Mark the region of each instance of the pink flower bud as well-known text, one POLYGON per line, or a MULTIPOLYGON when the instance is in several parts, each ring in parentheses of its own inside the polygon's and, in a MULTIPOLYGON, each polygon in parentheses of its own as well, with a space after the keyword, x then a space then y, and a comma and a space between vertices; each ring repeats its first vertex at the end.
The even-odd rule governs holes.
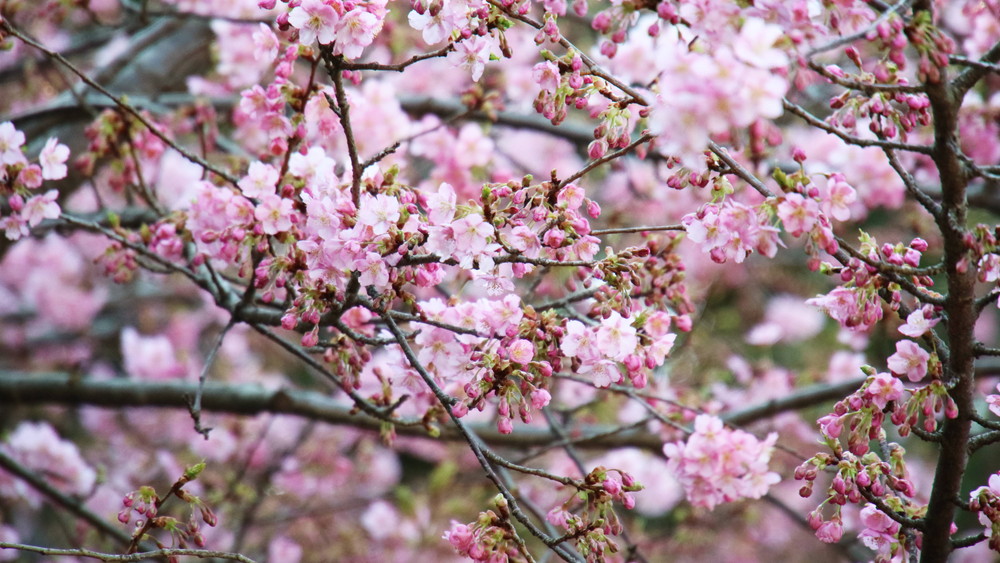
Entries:
POLYGON ((532 406, 536 409, 541 409, 548 405, 551 400, 551 395, 546 389, 538 388, 531 392, 531 398, 532 406))
POLYGON ((125 508, 118 513, 117 517, 119 522, 123 524, 127 524, 130 520, 132 508, 125 508))
POLYGON ((613 496, 616 496, 621 493, 621 482, 617 479, 610 476, 603 481, 602 485, 605 491, 613 496))
POLYGON ((502 434, 508 434, 512 433, 513 429, 512 420, 506 417, 502 417, 498 419, 497 425, 498 431, 502 434))

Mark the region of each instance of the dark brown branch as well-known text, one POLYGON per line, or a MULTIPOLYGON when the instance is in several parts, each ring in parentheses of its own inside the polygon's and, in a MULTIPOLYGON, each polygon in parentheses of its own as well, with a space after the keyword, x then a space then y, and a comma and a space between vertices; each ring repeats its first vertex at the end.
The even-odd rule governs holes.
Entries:
POLYGON ((987 74, 991 72, 1000 73, 1000 67, 996 64, 1000 59, 1000 42, 996 42, 978 61, 972 61, 965 59, 951 59, 949 61, 967 65, 969 67, 960 74, 953 80, 952 85, 957 95, 960 97, 971 88, 981 79, 987 74))
MULTIPOLYGON (((60 404, 75 405, 91 405, 110 408, 145 407, 188 408, 188 399, 197 391, 197 384, 192 382, 148 382, 122 378, 105 380, 72 377, 64 374, 37 374, 17 372, 0 372, 0 403, 9 408, 20 405, 60 404)), ((367 415, 352 414, 352 408, 324 393, 294 389, 269 390, 254 384, 230 384, 210 381, 205 384, 202 399, 202 408, 207 411, 251 416, 262 413, 287 414, 327 423, 377 431, 381 429, 382 421, 367 415)), ((596 449, 631 446, 656 451, 662 447, 662 440, 656 436, 640 431, 615 432, 615 427, 591 426, 583 429, 572 441, 577 447, 596 449)), ((487 443, 516 448, 547 446, 559 439, 549 431, 530 428, 518 428, 513 434, 501 435, 493 425, 473 425, 474 432, 487 443)), ((399 419, 394 421, 397 434, 422 437, 431 437, 418 419, 399 419)), ((441 428, 441 440, 460 440, 460 436, 449 427, 441 428)))
POLYGON ((798 390, 784 397, 772 400, 737 411, 721 415, 724 421, 733 425, 745 425, 787 411, 810 407, 824 402, 842 398, 856 390, 867 380, 866 376, 834 384, 816 385, 798 390))
POLYGON ((801 106, 784 99, 783 103, 786 110, 800 117, 810 125, 834 135, 848 144, 863 147, 880 147, 888 149, 897 149, 929 155, 932 153, 932 147, 874 139, 864 139, 850 135, 836 127, 832 126, 821 119, 813 115, 801 106))
MULTIPOLYGON (((963 241, 966 233, 968 175, 960 154, 958 132, 958 116, 967 79, 959 80, 955 87, 949 84, 946 68, 938 68, 939 79, 925 83, 933 117, 934 141, 930 155, 936 165, 942 189, 942 216, 935 220, 943 236, 948 294, 944 307, 948 320, 946 341, 949 345, 949 360, 945 363, 944 380, 957 409, 957 416, 943 421, 939 456, 924 522, 921 562, 934 563, 947 560, 953 548, 950 529, 956 512, 955 498, 960 491, 968 460, 968 449, 975 394, 974 376, 973 329, 976 322, 975 297, 976 273, 974 269, 959 267, 969 252, 963 241)), ((933 13, 932 1, 918 0, 914 5, 914 12, 933 13)))

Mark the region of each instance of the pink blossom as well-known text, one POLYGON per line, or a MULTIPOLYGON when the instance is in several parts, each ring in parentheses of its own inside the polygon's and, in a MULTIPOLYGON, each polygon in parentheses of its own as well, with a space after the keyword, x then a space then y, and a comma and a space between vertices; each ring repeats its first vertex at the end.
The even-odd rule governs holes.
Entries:
POLYGON ((832 414, 821 417, 818 422, 820 429, 824 436, 833 439, 839 438, 843 431, 843 417, 832 414))
POLYGON ((58 138, 49 138, 39 155, 39 163, 42 169, 42 178, 48 180, 59 180, 66 177, 67 173, 67 167, 65 163, 69 156, 69 148, 65 145, 58 143, 58 138))
POLYGON ((461 7, 462 2, 443 2, 443 6, 435 13, 431 10, 425 10, 422 14, 414 10, 408 13, 408 21, 413 28, 421 31, 423 39, 429 45, 437 44, 451 37, 453 32, 459 28, 465 18, 464 11, 461 7))
POLYGON ((534 346, 529 340, 523 339, 517 339, 509 345, 507 349, 510 359, 514 362, 523 366, 531 362, 534 356, 534 346))
POLYGON ((624 318, 615 310, 609 317, 603 320, 595 335, 595 342, 599 351, 610 359, 621 361, 629 354, 634 352, 638 342, 636 330, 627 319, 624 318))
POLYGON ((448 54, 447 59, 451 64, 471 72, 473 81, 478 81, 482 75, 493 51, 493 47, 490 37, 474 36, 466 40, 454 43, 454 50, 448 54))
POLYGON ((39 224, 43 219, 55 219, 59 217, 61 212, 60 206, 56 201, 58 194, 58 190, 50 190, 44 194, 33 196, 26 201, 21 212, 21 217, 29 226, 33 227, 39 224))
POLYGON ((476 543, 476 536, 473 529, 465 524, 452 520, 450 529, 444 532, 442 538, 449 542, 461 555, 468 555, 476 543))
POLYGON ((256 198, 261 198, 268 195, 274 195, 279 177, 278 170, 272 166, 259 161, 255 161, 250 164, 247 175, 238 182, 238 186, 245 197, 256 198))
MULTIPOLYGON (((65 492, 76 495, 86 495, 91 493, 96 480, 97 474, 82 457, 76 445, 60 438, 51 425, 46 422, 25 422, 20 423, 9 436, 2 448, 12 457, 39 474, 45 475, 46 482, 65 492)), ((32 493, 29 498, 33 505, 38 500, 32 493)), ((5 491, 0 491, 0 496, 4 496, 5 491)))
POLYGON ((596 351, 595 346, 596 337, 593 331, 581 322, 576 320, 568 320, 565 326, 565 332, 560 344, 560 350, 568 357, 576 357, 593 358, 596 351))
POLYGON ((586 195, 585 190, 580 186, 571 182, 563 188, 557 195, 557 203, 566 208, 572 210, 576 210, 582 205, 586 195))
POLYGON ((20 147, 25 143, 25 137, 24 133, 16 129, 12 122, 8 122, 0 123, 0 165, 15 165, 25 163, 26 161, 20 147))
POLYGON ((280 44, 278 39, 271 28, 266 24, 260 23, 257 31, 253 33, 252 37, 254 44, 254 59, 261 61, 270 62, 274 60, 278 53, 280 44))
POLYGON ((356 261, 353 266, 360 274, 359 281, 362 286, 373 285, 380 288, 387 286, 390 279, 390 275, 383 257, 377 253, 373 252, 368 252, 364 258, 356 261))
POLYGON ((940 318, 931 318, 927 316, 930 312, 922 308, 910 312, 905 323, 899 327, 899 331, 903 334, 912 338, 917 338, 922 336, 935 326, 940 320, 940 318))
POLYGON ((427 201, 428 217, 431 223, 438 225, 449 223, 453 220, 456 209, 456 194, 453 187, 446 182, 440 184, 438 191, 427 195, 427 201))
POLYGON ((896 536, 901 526, 871 504, 867 504, 861 511, 861 520, 865 528, 858 536, 866 546, 883 555, 890 553, 892 544, 897 541, 896 536))
POLYGON ((540 254, 542 246, 537 234, 532 230, 525 226, 517 226, 506 237, 509 246, 521 252, 525 257, 532 258, 537 258, 540 254))
POLYGON ((645 348, 650 357, 655 361, 656 365, 662 365, 672 349, 676 340, 676 334, 667 334, 656 338, 650 345, 645 348))
POLYGON ((886 373, 880 373, 874 376, 872 383, 866 388, 866 393, 874 405, 883 410, 889 402, 900 399, 903 395, 904 388, 902 382, 898 379, 886 373))
POLYGON ((739 35, 734 42, 734 52, 741 61, 759 68, 766 69, 785 67, 788 63, 788 56, 780 49, 774 47, 775 43, 785 36, 785 32, 780 26, 768 23, 757 17, 746 18, 741 28, 739 35))
POLYGON ((30 234, 30 230, 26 221, 17 215, 12 215, 5 217, 0 217, 0 227, 8 240, 18 240, 30 234))
POLYGON ((260 223, 265 234, 273 235, 288 231, 293 226, 294 202, 290 199, 273 194, 261 196, 260 203, 256 208, 254 214, 255 217, 260 223))
POLYGON ((541 409, 548 405, 551 400, 551 394, 545 389, 539 388, 532 391, 530 395, 533 408, 537 409, 541 409))
POLYGON ((672 319, 670 314, 663 311, 655 311, 648 316, 643 327, 644 331, 650 336, 654 338, 658 338, 667 335, 672 323, 672 319))
POLYGON ((290 11, 288 15, 288 23, 299 30, 299 42, 307 46, 317 40, 322 44, 329 44, 335 40, 336 27, 339 17, 334 8, 322 0, 303 0, 301 4, 290 11))
POLYGON ((778 206, 777 213, 787 231, 794 236, 800 236, 803 232, 810 231, 816 223, 820 213, 819 206, 815 200, 806 198, 797 193, 787 194, 778 206))
POLYGON ((384 194, 379 194, 375 196, 366 195, 362 200, 358 215, 358 221, 360 225, 371 227, 375 235, 387 233, 397 222, 400 217, 400 204, 397 198, 384 194))
POLYGON ((668 468, 680 481, 691 503, 711 509, 720 503, 733 501, 743 498, 761 498, 771 486, 781 479, 776 473, 768 471, 768 465, 777 436, 774 432, 762 441, 742 430, 730 430, 725 428, 721 420, 712 415, 702 414, 695 419, 694 431, 685 442, 669 443, 662 448, 668 459, 668 468))
POLYGON ((992 282, 1000 280, 1000 255, 994 253, 990 253, 983 256, 978 265, 979 271, 978 278, 984 282, 992 282))
POLYGON ((908 340, 903 340, 896 343, 896 353, 889 357, 887 361, 887 365, 892 372, 898 375, 905 375, 911 382, 917 382, 921 380, 926 376, 928 367, 929 353, 925 351, 915 342, 908 340))
POLYGON ((319 192, 325 192, 332 188, 338 180, 334 171, 336 163, 333 159, 327 156, 323 147, 315 146, 309 149, 305 155, 296 152, 292 154, 289 160, 289 171, 292 175, 300 177, 307 182, 307 186, 314 195, 319 195, 319 192))
POLYGON ((837 520, 831 520, 822 523, 815 533, 817 538, 824 543, 836 543, 840 541, 843 535, 843 525, 841 521, 837 520))
POLYGON ((533 68, 533 77, 535 81, 540 87, 542 91, 546 91, 551 93, 555 93, 560 84, 561 77, 558 66, 552 61, 537 63, 533 68))
POLYGON ((485 249, 488 242, 488 239, 493 232, 492 226, 484 220, 482 215, 476 213, 472 213, 453 223, 456 247, 456 252, 475 254, 485 249))
MULTIPOLYGON (((1000 394, 989 394, 986 398, 989 409, 996 416, 1000 417, 1000 394)), ((1000 392, 1000 384, 998 384, 997 387, 998 392, 1000 392)))
POLYGON ((121 334, 121 346, 125 370, 131 376, 140 379, 159 380, 180 378, 185 376, 187 372, 186 366, 179 361, 172 342, 165 335, 147 336, 140 335, 133 327, 126 327, 121 334))
POLYGON ((339 23, 336 35, 337 45, 346 58, 356 58, 361 55, 365 47, 371 44, 382 26, 382 21, 372 13, 359 8, 355 8, 344 15, 339 23))
POLYGON ((41 186, 44 178, 41 167, 37 165, 33 164, 24 167, 18 175, 17 180, 26 187, 30 189, 34 189, 41 186))
POLYGON ((581 369, 581 373, 590 375, 596 387, 601 388, 606 388, 613 384, 620 382, 623 379, 616 363, 609 360, 600 360, 593 364, 586 366, 581 369))
POLYGON ((750 253, 755 250, 766 256, 774 256, 780 241, 775 228, 769 225, 767 216, 758 209, 728 199, 721 205, 710 204, 704 207, 700 213, 685 215, 682 220, 690 240, 701 244, 703 249, 714 262, 723 263, 730 259, 741 264, 750 253))
POLYGON ((839 221, 845 221, 851 218, 850 206, 857 200, 857 194, 854 188, 849 185, 845 180, 843 174, 831 174, 827 181, 826 192, 825 196, 829 214, 835 219, 839 221))
POLYGON ((826 295, 821 295, 806 301, 806 303, 823 309, 835 320, 849 330, 861 332, 865 331, 875 323, 882 318, 882 308, 877 296, 864 291, 858 288, 849 288, 841 286, 836 288, 826 295))

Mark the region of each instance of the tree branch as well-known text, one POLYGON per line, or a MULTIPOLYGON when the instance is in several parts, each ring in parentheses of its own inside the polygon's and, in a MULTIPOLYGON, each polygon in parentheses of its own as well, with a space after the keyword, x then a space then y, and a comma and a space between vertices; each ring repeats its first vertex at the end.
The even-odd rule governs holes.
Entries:
POLYGON ((50 556, 66 556, 96 559, 106 562, 136 562, 154 558, 183 556, 204 559, 210 558, 237 561, 243 563, 257 563, 252 559, 240 554, 220 551, 191 549, 161 549, 124 555, 98 552, 86 549, 68 549, 50 548, 14 543, 0 542, 0 549, 10 549, 50 556))

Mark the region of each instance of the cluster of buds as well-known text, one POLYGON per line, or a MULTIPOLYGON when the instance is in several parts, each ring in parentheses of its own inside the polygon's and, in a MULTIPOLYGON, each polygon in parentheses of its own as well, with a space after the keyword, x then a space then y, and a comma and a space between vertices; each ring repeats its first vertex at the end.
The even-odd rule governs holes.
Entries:
MULTIPOLYGON (((182 489, 186 484, 196 479, 205 466, 204 462, 185 468, 184 474, 173 484, 170 490, 164 497, 160 497, 152 486, 143 486, 126 494, 123 499, 123 508, 118 515, 119 523, 128 524, 131 520, 134 512, 141 516, 134 524, 133 536, 133 547, 152 530, 157 529, 164 530, 170 534, 173 547, 185 548, 192 544, 200 548, 205 547, 205 539, 201 531, 201 523, 214 527, 218 524, 218 518, 209 506, 198 497, 182 489), (164 503, 172 495, 186 503, 191 510, 186 522, 173 517, 158 514, 164 503)), ((161 542, 155 542, 162 547, 161 542)))
POLYGON ((540 87, 540 90, 534 101, 534 109, 558 126, 567 116, 567 108, 572 107, 579 109, 587 107, 590 95, 595 91, 596 85, 592 76, 584 74, 584 64, 580 54, 572 51, 561 57, 557 57, 547 49, 541 52, 545 61, 534 66, 533 77, 540 87))
POLYGON ((630 493, 641 490, 643 486, 630 475, 617 469, 608 469, 600 465, 594 469, 580 482, 574 483, 576 489, 572 497, 562 504, 550 510, 547 517, 548 522, 566 530, 566 538, 571 539, 588 561, 603 561, 606 554, 617 552, 618 548, 612 537, 622 533, 623 527, 612 505, 616 501, 629 510, 635 507, 635 501, 630 493))
POLYGON ((936 83, 941 81, 941 70, 949 65, 949 55, 955 52, 956 46, 954 40, 945 34, 934 24, 930 12, 924 11, 919 11, 906 26, 905 31, 910 43, 915 49, 919 55, 918 70, 918 79, 930 83, 936 83))
POLYGON ((496 510, 488 510, 480 513, 476 521, 469 524, 462 524, 454 520, 450 529, 441 536, 461 555, 476 561, 506 561, 510 559, 517 559, 519 552, 515 530, 510 523, 510 513, 507 500, 501 495, 497 495, 493 501, 496 510))
POLYGON ((127 524, 131 519, 133 511, 144 517, 151 518, 155 518, 157 514, 159 498, 153 488, 148 486, 144 486, 139 489, 128 493, 124 497, 122 502, 124 508, 119 512, 117 517, 120 523, 127 524))
POLYGON ((970 509, 975 512, 979 512, 980 523, 986 527, 986 535, 989 539, 989 548, 995 551, 1000 551, 1000 472, 990 476, 987 486, 980 487, 970 492, 970 509))

